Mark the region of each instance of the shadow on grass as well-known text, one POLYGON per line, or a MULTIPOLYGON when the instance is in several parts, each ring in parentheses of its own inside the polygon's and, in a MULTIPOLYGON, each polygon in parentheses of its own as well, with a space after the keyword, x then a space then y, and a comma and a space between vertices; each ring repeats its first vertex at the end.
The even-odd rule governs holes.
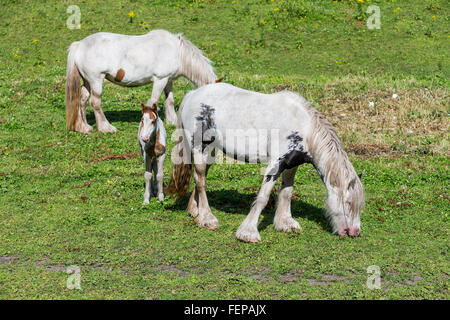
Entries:
MULTIPOLYGON (((142 115, 141 111, 140 106, 136 106, 136 110, 126 110, 108 111, 104 111, 105 116, 109 122, 133 122, 137 123, 140 122, 142 115)), ((93 111, 88 112, 86 117, 89 124, 91 125, 95 124, 95 117, 93 111)), ((165 122, 165 112, 164 107, 160 108, 158 114, 162 121, 165 122)), ((179 110, 176 107, 175 110, 179 110)))
MULTIPOLYGON (((248 214, 252 204, 256 197, 256 194, 241 193, 235 190, 228 190, 223 189, 217 190, 207 191, 208 202, 211 207, 224 212, 232 214, 240 214, 245 216, 248 214)), ((331 233, 331 229, 323 213, 322 208, 311 205, 303 201, 292 198, 291 207, 292 216, 295 218, 301 217, 319 223, 322 229, 331 233)), ((262 219, 259 223, 258 230, 265 230, 269 225, 273 224, 273 220, 276 208, 276 198, 279 193, 272 193, 268 203, 262 213, 262 219)), ((186 210, 190 194, 190 193, 173 204, 173 205, 167 209, 186 210)))
MULTIPOLYGON (((133 122, 137 123, 140 121, 142 113, 137 109, 135 110, 127 110, 109 111, 105 111, 104 113, 109 122, 133 122)), ((87 122, 91 125, 95 124, 95 117, 93 112, 89 112, 86 116, 87 122)))

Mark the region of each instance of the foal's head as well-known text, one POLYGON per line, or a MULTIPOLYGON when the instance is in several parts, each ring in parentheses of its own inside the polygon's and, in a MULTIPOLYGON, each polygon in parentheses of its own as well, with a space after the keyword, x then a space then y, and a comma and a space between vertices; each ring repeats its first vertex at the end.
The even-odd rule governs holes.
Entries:
POLYGON ((156 103, 152 107, 141 104, 142 110, 142 118, 140 123, 138 136, 141 141, 145 143, 149 142, 154 134, 157 128, 157 120, 158 116, 156 103))

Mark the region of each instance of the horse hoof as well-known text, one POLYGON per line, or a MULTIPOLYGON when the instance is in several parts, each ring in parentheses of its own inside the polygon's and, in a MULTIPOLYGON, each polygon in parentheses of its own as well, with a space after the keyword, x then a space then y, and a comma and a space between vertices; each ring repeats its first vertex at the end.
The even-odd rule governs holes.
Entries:
POLYGON ((98 130, 99 132, 108 133, 114 133, 118 131, 115 127, 108 123, 109 124, 106 124, 99 126, 98 130))
POLYGON ((274 221, 274 227, 276 231, 283 232, 291 232, 297 230, 297 231, 301 231, 302 229, 298 222, 291 218, 280 222, 274 221))
POLYGON ((188 213, 194 218, 196 218, 198 215, 198 209, 196 208, 197 209, 188 210, 188 213))
POLYGON ((143 205, 145 205, 149 204, 149 200, 144 200, 143 203, 143 205))
POLYGON ((88 134, 93 133, 94 130, 93 130, 92 126, 91 126, 87 124, 83 124, 79 126, 78 127, 75 131, 85 134, 88 134))
POLYGON ((255 231, 246 230, 238 229, 236 236, 238 240, 249 243, 256 243, 260 241, 261 239, 257 229, 255 233, 255 231))
POLYGON ((219 227, 219 223, 217 219, 217 218, 213 217, 215 218, 205 219, 201 221, 197 219, 196 220, 196 224, 197 222, 198 226, 211 230, 214 230, 218 228, 219 227))
POLYGON ((161 201, 165 200, 164 199, 164 194, 159 194, 158 196, 158 200, 161 201))

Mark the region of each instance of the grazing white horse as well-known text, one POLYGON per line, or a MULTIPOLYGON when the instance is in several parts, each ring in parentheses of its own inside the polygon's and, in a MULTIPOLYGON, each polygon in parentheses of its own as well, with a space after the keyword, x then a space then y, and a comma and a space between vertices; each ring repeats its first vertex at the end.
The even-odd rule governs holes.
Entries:
POLYGON ((182 159, 171 157, 174 164, 168 189, 182 196, 189 185, 191 174, 191 155, 194 162, 194 172, 195 188, 189 200, 188 211, 194 217, 199 226, 214 229, 220 226, 209 206, 205 190, 207 170, 214 161, 215 151, 221 150, 229 156, 241 160, 268 163, 260 190, 250 212, 237 231, 236 235, 238 239, 248 242, 256 242, 260 240, 257 224, 261 212, 267 204, 271 191, 278 177, 282 174, 282 182, 274 222, 275 230, 286 232, 300 229, 300 224, 291 217, 291 201, 295 174, 299 165, 306 163, 313 164, 327 189, 327 214, 334 232, 340 235, 358 236, 360 232, 360 212, 364 204, 364 191, 360 180, 341 145, 340 141, 329 123, 302 97, 294 93, 286 91, 272 94, 265 94, 244 90, 225 83, 207 85, 189 93, 185 96, 180 107, 178 116, 179 140, 172 154, 183 157, 182 159))
POLYGON ((183 75, 197 87, 212 83, 217 80, 210 60, 204 56, 200 50, 180 34, 173 34, 165 30, 154 30, 144 35, 134 36, 100 32, 91 35, 70 45, 67 64, 66 95, 66 130, 87 133, 94 131, 86 120, 86 105, 89 98, 94 112, 98 130, 102 132, 114 132, 118 130, 108 122, 101 108, 102 85, 105 78, 110 81, 121 86, 129 87, 142 86, 153 81, 153 88, 151 97, 146 104, 152 106, 157 103, 164 90, 166 98, 164 103, 166 124, 176 124, 176 117, 172 89, 172 81, 183 75), (80 75, 84 84, 80 87, 80 75))
POLYGON ((142 155, 143 155, 145 166, 145 172, 144 176, 145 180, 144 204, 148 204, 151 196, 157 196, 159 201, 164 201, 163 186, 163 167, 165 159, 166 141, 166 132, 162 121, 158 115, 157 107, 155 105, 151 107, 141 104, 142 108, 142 118, 139 126, 138 139, 142 155))

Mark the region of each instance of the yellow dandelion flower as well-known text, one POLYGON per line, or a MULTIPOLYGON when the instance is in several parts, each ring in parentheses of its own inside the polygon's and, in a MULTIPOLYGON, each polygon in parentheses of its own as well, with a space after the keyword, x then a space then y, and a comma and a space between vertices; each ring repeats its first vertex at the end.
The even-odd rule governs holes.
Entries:
POLYGON ((41 40, 36 39, 33 40, 34 43, 37 43, 41 40))
POLYGON ((358 0, 358 3, 363 3, 365 1, 363 0, 358 0))
POLYGON ((129 17, 131 18, 135 17, 135 13, 132 11, 131 10, 128 14, 129 17))
POLYGON ((279 11, 279 8, 277 6, 275 9, 274 7, 274 11, 279 11))
POLYGON ((236 2, 237 1, 232 1, 232 4, 235 4, 236 2))

